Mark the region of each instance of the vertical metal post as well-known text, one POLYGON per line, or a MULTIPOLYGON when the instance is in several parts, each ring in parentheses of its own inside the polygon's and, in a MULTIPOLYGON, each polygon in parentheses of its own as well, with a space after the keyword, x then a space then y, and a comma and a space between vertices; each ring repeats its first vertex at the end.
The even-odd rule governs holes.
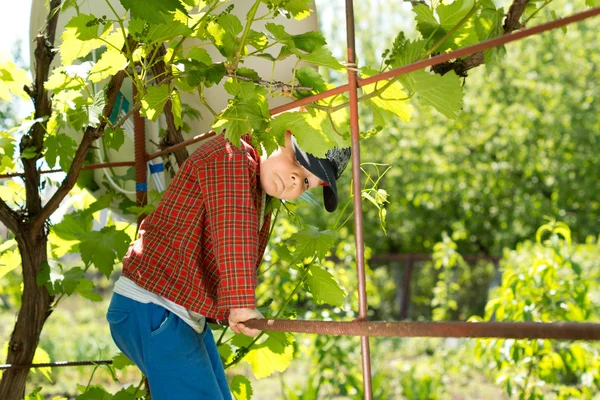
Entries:
MULTIPOLYGON (((363 321, 367 320, 367 305, 364 248, 363 216, 362 211, 361 181, 360 160, 360 147, 358 118, 357 75, 355 49, 354 13, 352 0, 346 0, 347 55, 347 60, 350 106, 350 117, 352 141, 352 165, 355 232, 356 256, 358 283, 359 313, 358 320, 363 321)), ((363 373, 364 395, 365 400, 373 400, 372 389, 369 338, 361 335, 362 369, 363 373)))
MULTIPOLYGON (((142 207, 147 204, 147 163, 145 145, 145 119, 140 115, 139 110, 133 113, 134 129, 134 143, 135 165, 136 187, 136 205, 142 207)), ((137 89, 133 83, 133 98, 136 99, 138 94, 137 89)), ((145 217, 145 215, 143 214, 138 217, 138 226, 145 217)))

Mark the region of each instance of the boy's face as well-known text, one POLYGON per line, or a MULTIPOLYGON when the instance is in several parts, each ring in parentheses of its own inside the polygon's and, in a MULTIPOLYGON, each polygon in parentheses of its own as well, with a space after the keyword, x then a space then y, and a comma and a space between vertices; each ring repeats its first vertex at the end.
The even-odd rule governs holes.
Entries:
POLYGON ((281 147, 269 156, 261 159, 260 174, 261 185, 264 191, 269 195, 279 199, 288 200, 292 200, 298 198, 305 190, 320 186, 323 181, 310 172, 297 161, 294 152, 291 141, 291 133, 285 132, 285 147, 281 147))

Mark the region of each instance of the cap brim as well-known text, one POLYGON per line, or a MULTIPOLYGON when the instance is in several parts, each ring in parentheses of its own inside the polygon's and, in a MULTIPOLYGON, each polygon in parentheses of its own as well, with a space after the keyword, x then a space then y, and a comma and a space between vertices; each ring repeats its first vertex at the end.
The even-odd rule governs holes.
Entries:
POLYGON ((294 136, 292 134, 292 144, 297 160, 308 170, 324 182, 327 186, 323 186, 323 196, 325 208, 328 212, 332 212, 336 210, 338 203, 338 198, 335 173, 329 161, 325 158, 318 158, 302 150, 298 145, 294 136))

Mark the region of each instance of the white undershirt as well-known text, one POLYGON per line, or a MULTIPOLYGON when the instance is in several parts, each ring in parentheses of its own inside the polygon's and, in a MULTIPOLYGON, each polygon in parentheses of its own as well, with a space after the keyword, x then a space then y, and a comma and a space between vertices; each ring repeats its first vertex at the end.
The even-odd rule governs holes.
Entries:
POLYGON ((204 329, 205 323, 205 317, 167 299, 151 292, 139 286, 134 282, 126 277, 122 276, 116 281, 114 288, 114 292, 131 299, 145 304, 150 303, 156 304, 166 309, 175 314, 193 329, 200 334, 204 329))

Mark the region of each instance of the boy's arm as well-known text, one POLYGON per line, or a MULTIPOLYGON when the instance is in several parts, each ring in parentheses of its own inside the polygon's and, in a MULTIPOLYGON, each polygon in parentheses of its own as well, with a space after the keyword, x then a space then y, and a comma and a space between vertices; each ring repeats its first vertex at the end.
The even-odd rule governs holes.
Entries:
POLYGON ((217 289, 218 307, 223 310, 242 309, 255 309, 255 289, 257 282, 255 266, 257 261, 258 235, 258 217, 252 195, 247 156, 241 152, 235 152, 226 156, 216 157, 200 167, 199 178, 205 200, 208 221, 210 225, 212 248, 219 270, 219 285, 217 289))

